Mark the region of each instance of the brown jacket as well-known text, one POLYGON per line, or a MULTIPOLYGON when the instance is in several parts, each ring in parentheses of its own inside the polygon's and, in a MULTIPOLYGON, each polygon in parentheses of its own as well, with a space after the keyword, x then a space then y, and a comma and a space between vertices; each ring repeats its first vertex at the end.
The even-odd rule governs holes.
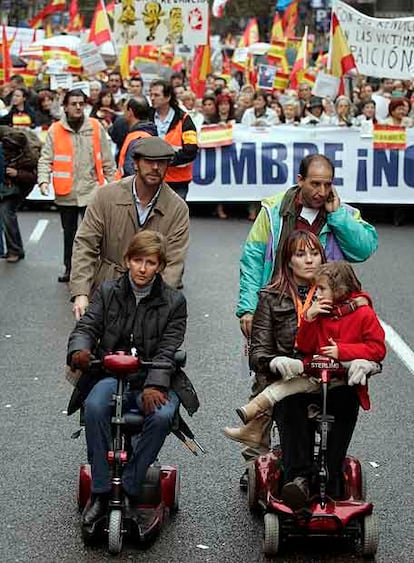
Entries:
POLYGON ((187 205, 167 184, 163 184, 157 201, 143 226, 139 227, 132 191, 132 176, 105 186, 98 190, 93 200, 89 205, 76 235, 73 247, 71 278, 71 297, 91 294, 94 288, 104 281, 118 278, 126 269, 123 258, 132 236, 140 230, 149 229, 162 233, 167 238, 167 265, 162 275, 164 280, 173 287, 181 286, 185 257, 189 242, 189 213, 187 205))
POLYGON ((297 328, 297 312, 292 298, 287 295, 280 297, 280 293, 277 289, 266 288, 260 291, 257 309, 254 315, 249 359, 251 368, 256 372, 256 383, 253 393, 262 391, 265 387, 280 377, 270 372, 269 363, 275 356, 287 356, 294 357, 294 347, 297 328))
MULTIPOLYGON (((92 139, 93 130, 87 117, 77 133, 69 126, 65 113, 61 119, 62 125, 72 134, 74 162, 73 171, 73 187, 69 194, 62 196, 55 196, 57 205, 85 207, 89 204, 99 187, 96 170, 92 139)), ((52 177, 52 165, 54 158, 54 144, 53 129, 49 129, 38 164, 38 184, 50 182, 52 177)), ((100 124, 100 141, 103 170, 106 181, 113 182, 116 167, 107 136, 103 127, 100 124)))

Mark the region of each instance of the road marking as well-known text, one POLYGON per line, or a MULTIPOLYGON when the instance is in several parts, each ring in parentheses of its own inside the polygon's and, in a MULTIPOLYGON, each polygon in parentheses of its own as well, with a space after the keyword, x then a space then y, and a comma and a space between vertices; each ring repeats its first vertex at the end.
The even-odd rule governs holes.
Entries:
POLYGON ((381 324, 385 332, 385 338, 388 345, 389 345, 411 373, 414 374, 414 352, 408 345, 390 325, 381 320, 381 324))
POLYGON ((50 220, 43 219, 39 220, 38 220, 37 224, 31 234, 28 242, 39 242, 42 236, 48 225, 49 221, 50 220))

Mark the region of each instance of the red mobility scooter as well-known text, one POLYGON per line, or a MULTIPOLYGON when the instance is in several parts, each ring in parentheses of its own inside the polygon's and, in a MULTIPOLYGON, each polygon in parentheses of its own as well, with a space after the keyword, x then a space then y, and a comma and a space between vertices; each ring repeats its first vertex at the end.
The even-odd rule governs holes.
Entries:
POLYGON ((307 507, 295 513, 281 500, 280 495, 283 484, 283 473, 282 452, 279 446, 259 458, 248 468, 248 502, 251 510, 256 511, 260 509, 264 511, 264 554, 269 557, 275 556, 279 551, 283 541, 290 537, 308 536, 319 537, 326 536, 348 538, 360 545, 363 556, 372 558, 377 550, 379 537, 377 520, 373 510, 373 504, 366 500, 366 481, 363 469, 358 459, 349 455, 344 459, 343 470, 344 494, 339 498, 332 498, 326 494, 326 485, 328 480, 327 461, 327 447, 330 427, 334 421, 334 417, 327 414, 327 393, 331 377, 342 377, 346 375, 346 369, 337 361, 331 358, 318 356, 314 358, 305 368, 305 373, 320 380, 322 396, 322 412, 316 417, 315 464, 318 469, 316 489, 311 490, 311 497, 307 507))
MULTIPOLYGON (((180 479, 178 467, 171 465, 161 465, 156 462, 148 469, 146 477, 141 489, 139 512, 140 516, 139 522, 134 518, 129 518, 122 487, 122 471, 129 458, 131 447, 131 441, 142 429, 144 418, 141 414, 131 412, 123 413, 122 402, 125 384, 125 377, 138 371, 139 367, 155 367, 161 369, 169 366, 140 361, 139 358, 123 353, 108 354, 102 361, 92 360, 92 367, 102 368, 117 379, 117 389, 114 398, 113 415, 111 419, 112 437, 112 449, 106 454, 111 471, 111 489, 107 515, 104 516, 91 527, 82 526, 82 536, 86 544, 95 543, 106 534, 108 538, 108 549, 111 554, 118 554, 122 549, 123 539, 125 535, 140 543, 146 543, 154 538, 161 526, 168 512, 178 511, 179 501, 180 479)), ((90 464, 82 464, 80 468, 78 490, 78 507, 81 513, 90 500, 92 481, 90 464)), ((180 415, 177 428, 173 431, 186 446, 197 456, 197 447, 204 453, 204 451, 180 415)))

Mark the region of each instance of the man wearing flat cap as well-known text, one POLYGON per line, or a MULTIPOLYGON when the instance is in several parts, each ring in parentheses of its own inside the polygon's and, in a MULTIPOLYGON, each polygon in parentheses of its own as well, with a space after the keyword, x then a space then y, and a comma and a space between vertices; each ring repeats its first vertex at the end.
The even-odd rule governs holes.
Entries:
POLYGON ((73 313, 78 320, 85 311, 89 302, 89 298, 95 287, 104 281, 118 278, 126 269, 124 262, 124 255, 130 240, 136 232, 146 229, 157 231, 163 234, 167 240, 167 264, 162 276, 167 283, 174 287, 182 287, 182 279, 185 258, 189 242, 189 213, 187 204, 163 181, 168 165, 174 156, 174 151, 170 145, 157 136, 137 140, 133 153, 136 174, 104 186, 99 190, 87 209, 74 241, 70 287, 73 302, 73 313))

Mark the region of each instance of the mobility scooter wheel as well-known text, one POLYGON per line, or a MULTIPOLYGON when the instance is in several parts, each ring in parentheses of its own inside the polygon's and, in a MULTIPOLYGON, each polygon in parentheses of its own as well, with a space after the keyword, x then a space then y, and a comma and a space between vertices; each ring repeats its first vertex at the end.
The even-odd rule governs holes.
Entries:
POLYGON ((365 557, 374 557, 378 549, 379 537, 378 522, 376 516, 373 514, 364 517, 362 524, 362 536, 361 540, 362 548, 362 555, 365 557))
POLYGON ((256 470, 255 464, 253 463, 247 468, 247 480, 248 484, 247 489, 247 495, 248 505, 251 512, 254 512, 258 510, 257 493, 256 470))
POLYGON ((263 549, 265 556, 270 557, 275 555, 279 552, 280 544, 280 523, 279 518, 276 514, 272 513, 266 513, 264 517, 264 542, 263 549))
POLYGON ((122 549, 122 510, 112 510, 109 515, 108 538, 108 549, 111 554, 119 554, 122 549))

